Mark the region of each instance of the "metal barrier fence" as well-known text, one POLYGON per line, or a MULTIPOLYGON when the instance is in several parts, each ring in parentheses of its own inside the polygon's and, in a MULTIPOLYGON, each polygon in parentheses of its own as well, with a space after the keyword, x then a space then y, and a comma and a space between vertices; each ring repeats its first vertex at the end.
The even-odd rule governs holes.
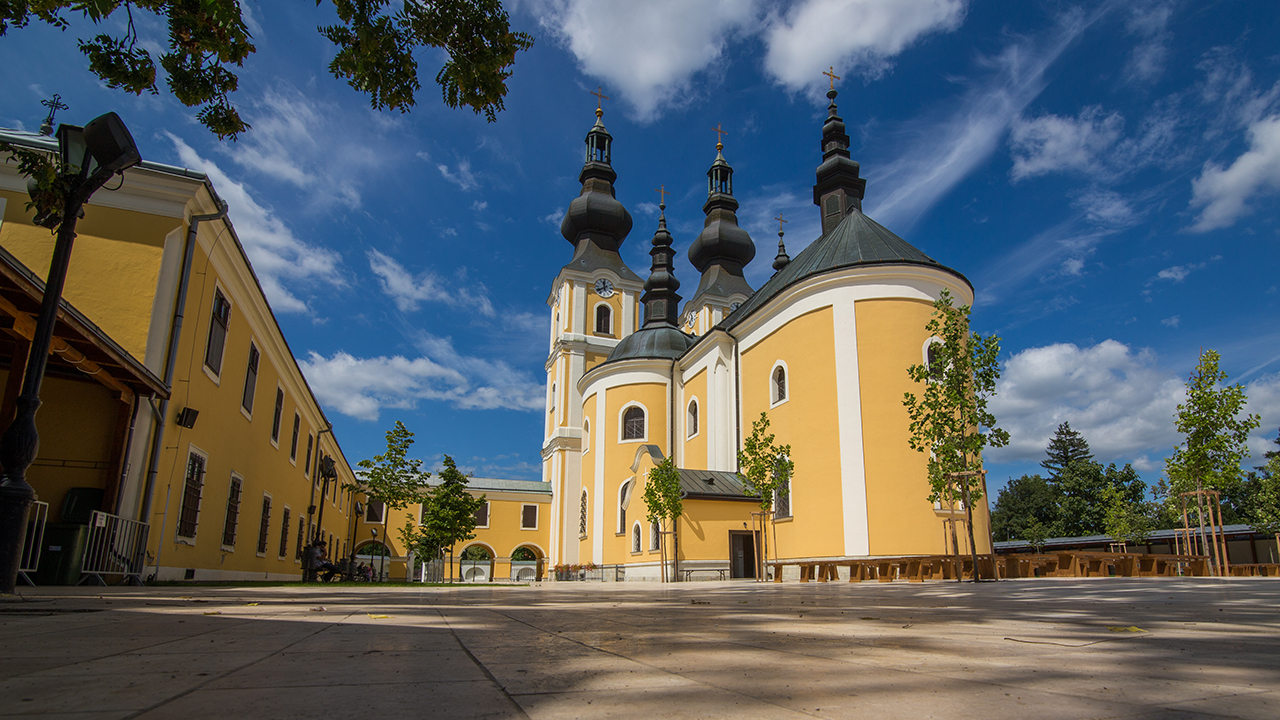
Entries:
POLYGON ((146 543, 149 531, 149 524, 123 518, 99 511, 92 511, 82 564, 82 581, 92 580, 101 585, 107 585, 102 575, 122 575, 124 584, 143 584, 142 578, 146 556, 146 543))
POLYGON ((626 565, 569 566, 556 566, 553 570, 557 581, 609 582, 607 581, 620 582, 625 581, 626 565))
POLYGON ((437 559, 420 564, 420 582, 427 583, 440 583, 444 582, 445 574, 445 564, 443 560, 437 559))
POLYGON ((34 583, 28 573, 35 573, 38 569, 43 543, 44 532, 47 519, 49 506, 47 502, 35 501, 32 506, 29 516, 27 529, 21 554, 18 577, 23 582, 34 587, 34 583))

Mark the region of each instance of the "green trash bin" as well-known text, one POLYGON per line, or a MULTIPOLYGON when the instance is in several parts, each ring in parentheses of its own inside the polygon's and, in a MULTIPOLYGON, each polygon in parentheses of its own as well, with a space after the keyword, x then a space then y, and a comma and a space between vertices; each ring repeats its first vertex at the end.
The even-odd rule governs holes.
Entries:
POLYGON ((76 523, 51 523, 46 525, 40 562, 34 578, 35 585, 76 585, 80 580, 83 558, 88 532, 88 526, 76 523))

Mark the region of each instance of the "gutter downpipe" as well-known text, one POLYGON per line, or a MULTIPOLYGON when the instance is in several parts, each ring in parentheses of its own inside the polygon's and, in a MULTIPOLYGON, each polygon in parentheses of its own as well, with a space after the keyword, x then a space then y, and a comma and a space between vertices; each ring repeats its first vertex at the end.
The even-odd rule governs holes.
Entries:
MULTIPOLYGON (((674 457, 677 437, 676 428, 677 408, 675 404, 676 400, 676 376, 678 359, 673 357, 671 372, 670 409, 669 426, 669 455, 672 459, 673 467, 675 463, 674 457)), ((675 580, 679 582, 679 550, 678 529, 679 517, 673 519, 673 568, 675 575, 675 580)))
MULTIPOLYGON (((200 223, 225 218, 228 211, 227 203, 215 195, 218 211, 208 214, 194 214, 190 217, 188 233, 184 247, 183 265, 172 320, 168 347, 166 352, 164 384, 171 392, 178 348, 184 317, 195 244, 200 223)), ((167 417, 168 399, 161 399, 158 408, 154 402, 149 403, 156 414, 156 429, 153 436, 147 464, 147 479, 144 487, 142 508, 138 519, 149 524, 153 495, 167 417)), ((167 521, 169 496, 167 492, 164 513, 160 530, 162 537, 167 521)), ((158 539, 154 573, 158 576, 160 553, 163 543, 158 539)))

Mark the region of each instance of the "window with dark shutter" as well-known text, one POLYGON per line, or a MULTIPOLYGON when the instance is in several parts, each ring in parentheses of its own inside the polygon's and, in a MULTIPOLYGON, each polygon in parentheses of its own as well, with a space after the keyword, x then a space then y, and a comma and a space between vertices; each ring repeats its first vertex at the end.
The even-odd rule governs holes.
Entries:
POLYGON ((366 506, 365 521, 372 524, 381 524, 383 519, 384 502, 377 500, 369 499, 366 506))
POLYGON ((282 414, 284 398, 284 393, 283 389, 278 388, 275 402, 271 438, 273 442, 278 442, 281 428, 282 414))
POLYGON ((488 527, 489 523, 489 502, 484 502, 475 512, 474 516, 476 527, 488 527))
POLYGON ((607 335, 612 334, 611 325, 611 308, 606 305, 599 305, 596 309, 596 333, 607 335))
POLYGON ((295 413, 292 434, 290 454, 290 460, 295 461, 297 456, 298 442, 300 430, 300 416, 295 413))
POLYGON ((241 491, 241 479, 233 476, 230 483, 222 542, 223 546, 231 547, 235 546, 241 491))
POLYGON ((203 480, 206 466, 206 459, 198 454, 192 453, 189 458, 177 531, 179 537, 191 539, 195 538, 202 495, 203 480))
POLYGON ((537 529, 538 505, 522 505, 522 512, 521 529, 537 529))
POLYGON ((263 499, 262 511, 258 541, 257 553, 265 555, 268 547, 269 539, 269 526, 271 507, 271 498, 265 495, 263 499))
POLYGON ((254 400, 259 367, 260 353, 255 345, 251 343, 246 374, 246 378, 242 398, 242 408, 251 414, 253 410, 254 400))
POLYGON ((307 477, 311 477, 311 462, 314 438, 311 434, 308 434, 306 451, 305 456, 304 473, 307 477))
POLYGON ((287 555, 287 549, 289 534, 291 515, 290 509, 287 507, 283 509, 282 518, 282 522, 278 557, 283 558, 287 555))
POLYGON ((220 290, 216 289, 211 314, 211 320, 205 359, 205 365, 216 375, 220 376, 222 359, 228 330, 231 311, 231 306, 220 290))

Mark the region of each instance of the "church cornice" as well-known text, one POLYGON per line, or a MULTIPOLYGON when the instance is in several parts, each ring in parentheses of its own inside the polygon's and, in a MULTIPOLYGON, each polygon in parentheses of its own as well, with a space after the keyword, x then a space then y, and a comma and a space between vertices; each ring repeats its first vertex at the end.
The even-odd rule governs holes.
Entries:
POLYGON ((556 429, 556 434, 546 439, 541 449, 541 458, 546 461, 557 451, 579 451, 582 445, 581 430, 577 428, 569 428, 561 427, 556 429))
POLYGON ((638 294, 644 290, 644 283, 633 278, 627 278, 608 268, 599 268, 589 271, 582 271, 566 267, 562 269, 553 282, 547 300, 548 306, 554 307, 556 300, 556 293, 566 281, 576 281, 583 285, 591 286, 597 278, 608 277, 614 284, 615 288, 621 291, 638 294))
POLYGON ((573 333, 565 333, 553 344, 551 352, 544 365, 545 369, 549 371, 560 356, 564 354, 584 354, 589 351, 594 351, 607 355, 621 340, 610 338, 603 338, 573 333))

